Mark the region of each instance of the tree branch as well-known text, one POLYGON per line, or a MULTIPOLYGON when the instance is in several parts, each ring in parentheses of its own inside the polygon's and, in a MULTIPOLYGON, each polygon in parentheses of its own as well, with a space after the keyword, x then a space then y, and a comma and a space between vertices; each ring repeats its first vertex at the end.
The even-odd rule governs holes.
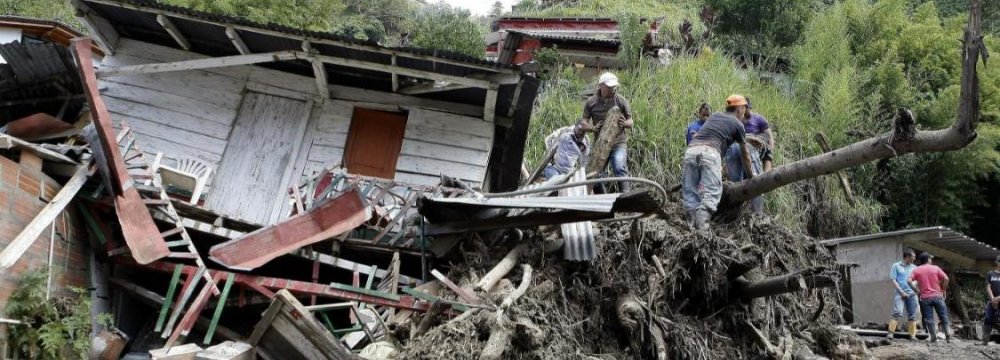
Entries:
MULTIPOLYGON (((938 130, 917 132, 912 138, 897 136, 895 131, 883 134, 825 153, 778 167, 771 171, 742 182, 727 185, 725 189, 723 203, 729 206, 744 202, 757 196, 798 181, 816 177, 881 159, 912 153, 923 153, 953 151, 963 148, 976 139, 976 125, 980 115, 979 84, 976 68, 981 57, 985 63, 987 56, 981 28, 982 0, 971 0, 969 22, 963 38, 961 90, 957 118, 951 127, 938 130)), ((900 109, 895 126, 899 128, 901 121, 913 121, 912 114, 908 110, 900 109)))

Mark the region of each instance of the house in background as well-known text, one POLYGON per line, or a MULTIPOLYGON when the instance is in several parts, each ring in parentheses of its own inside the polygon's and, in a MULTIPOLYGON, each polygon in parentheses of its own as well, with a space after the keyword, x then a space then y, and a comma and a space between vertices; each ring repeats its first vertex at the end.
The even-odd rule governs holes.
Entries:
MULTIPOLYGON (((929 227, 819 241, 821 245, 834 248, 839 263, 856 265, 851 272, 846 296, 853 319, 847 321, 859 324, 868 322, 885 323, 891 313, 893 290, 889 274, 890 266, 901 259, 903 250, 909 248, 919 253, 925 251, 935 256, 935 265, 939 265, 953 278, 960 274, 973 274, 977 278, 984 275, 995 267, 995 260, 1000 254, 1000 250, 945 227, 929 227)), ((966 291, 978 292, 982 289, 966 289, 966 291)), ((950 304, 954 310, 957 304, 950 304)))
POLYGON ((127 123, 147 154, 159 154, 169 166, 176 159, 195 159, 214 169, 198 206, 213 213, 257 225, 272 225, 290 214, 288 189, 330 167, 338 167, 348 174, 419 186, 437 186, 443 173, 484 189, 499 191, 512 189, 518 185, 532 103, 539 83, 514 67, 441 51, 388 47, 329 34, 262 24, 139 0, 83 0, 74 3, 93 36, 107 53, 97 72, 102 95, 118 128, 127 123))
MULTIPOLYGON (((621 44, 620 31, 616 20, 608 18, 547 18, 503 17, 495 21, 492 32, 486 36, 487 50, 487 58, 503 64, 521 65, 532 61, 539 49, 556 49, 560 55, 568 61, 598 71, 605 69, 618 67, 617 54, 621 44)), ((641 19, 641 23, 649 25, 649 32, 645 39, 645 51, 654 52, 658 49, 657 35, 660 25, 660 20, 641 19)))

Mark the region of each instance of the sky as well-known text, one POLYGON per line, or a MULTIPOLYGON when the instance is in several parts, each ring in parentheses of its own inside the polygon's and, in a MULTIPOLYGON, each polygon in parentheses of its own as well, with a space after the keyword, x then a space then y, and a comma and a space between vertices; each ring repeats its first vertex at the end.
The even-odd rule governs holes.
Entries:
MULTIPOLYGON (((471 11, 473 15, 484 15, 488 13, 493 4, 497 0, 439 0, 453 6, 467 9, 471 11)), ((504 5, 505 11, 509 12, 512 5, 519 1, 517 0, 500 0, 504 5)), ((428 2, 433 4, 434 0, 429 0, 428 2)))

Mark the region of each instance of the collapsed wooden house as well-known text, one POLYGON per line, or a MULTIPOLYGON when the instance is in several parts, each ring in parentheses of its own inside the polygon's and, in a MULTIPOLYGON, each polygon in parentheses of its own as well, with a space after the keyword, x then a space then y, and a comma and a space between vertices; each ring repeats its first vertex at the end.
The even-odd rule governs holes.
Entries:
MULTIPOLYGON (((5 134, 1 140, 25 154, 41 156, 47 172, 68 181, 28 225, 8 225, 18 237, 0 253, 0 267, 10 267, 38 238, 38 229, 51 224, 62 209, 80 209, 95 258, 89 268, 93 286, 100 295, 116 289, 95 308, 114 313, 117 326, 129 336, 143 338, 129 346, 131 350, 173 346, 197 330, 207 345, 215 339, 246 340, 247 324, 229 320, 238 330, 226 329, 223 312, 239 319, 251 318, 282 289, 308 302, 312 323, 303 329, 326 329, 351 350, 359 344, 375 345, 393 325, 440 303, 450 315, 481 303, 434 269, 435 263, 471 233, 487 233, 499 240, 513 228, 572 223, 573 234, 566 234, 567 258, 583 261, 596 257, 591 220, 614 218, 617 212, 649 213, 658 205, 645 189, 626 194, 587 195, 583 169, 574 180, 578 191, 547 199, 558 190, 574 186, 568 174, 528 186, 527 192, 505 193, 523 186, 525 139, 539 81, 518 67, 435 50, 392 48, 344 37, 262 24, 139 0, 80 0, 72 2, 92 38, 62 39, 57 50, 17 58, 12 68, 59 63, 62 78, 71 83, 67 93, 44 93, 44 99, 32 99, 27 84, 13 84, 27 110, 52 114, 22 119, 45 135, 27 140, 5 134), (445 285, 469 303, 441 299, 437 294, 445 285), (202 316, 214 304, 210 319, 202 316), (351 321, 333 315, 349 313, 351 321), (149 305, 159 311, 149 318, 149 305), (151 333, 165 340, 149 341, 151 333)), ((283 343, 263 340, 259 354, 281 354, 283 343)), ((39 197, 44 202, 51 191, 44 185, 39 197)))

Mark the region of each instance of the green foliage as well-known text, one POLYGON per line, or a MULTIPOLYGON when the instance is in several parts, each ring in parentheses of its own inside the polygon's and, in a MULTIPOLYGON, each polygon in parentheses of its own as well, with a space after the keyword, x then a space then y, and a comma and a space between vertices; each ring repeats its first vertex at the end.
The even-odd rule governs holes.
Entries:
POLYGON ((54 20, 60 21, 77 29, 82 31, 82 26, 75 17, 75 13, 68 1, 62 0, 0 0, 0 14, 7 15, 13 15, 54 20))
MULTIPOLYGON (((21 356, 34 359, 45 359, 86 358, 89 350, 91 326, 89 293, 86 289, 72 288, 73 296, 47 299, 46 294, 47 273, 44 269, 27 272, 21 278, 17 289, 11 296, 5 309, 6 316, 24 322, 24 326, 10 326, 10 339, 16 346, 15 351, 21 356)), ((109 314, 102 314, 98 319, 106 327, 111 323, 109 314)))
MULTIPOLYGON (((892 117, 898 107, 906 107, 915 110, 920 129, 936 129, 950 126, 956 119, 961 67, 959 42, 967 15, 944 19, 935 2, 921 2, 916 6, 905 0, 844 0, 814 16, 806 28, 802 42, 793 52, 799 95, 814 101, 818 115, 834 126, 828 133, 835 148, 857 139, 844 136, 844 130, 856 130, 866 135, 890 130, 892 117), (835 113, 838 106, 848 106, 839 114, 835 113)), ((1000 72, 980 66, 983 118, 978 129, 978 140, 965 149, 954 153, 909 155, 883 162, 878 168, 866 166, 854 171, 856 185, 879 199, 888 208, 883 223, 889 229, 914 226, 945 225, 960 229, 969 228, 972 207, 981 203, 982 181, 995 176, 1000 170, 1000 138, 996 129, 1000 105, 997 100, 1000 72)), ((988 37, 988 44, 995 45, 996 41, 988 37)))
POLYGON ((439 3, 431 5, 427 5, 417 12, 411 31, 412 44, 418 47, 443 49, 482 58, 485 54, 485 43, 483 29, 474 22, 468 10, 454 8, 444 3, 439 3))
POLYGON ((272 23, 315 31, 326 31, 330 29, 333 19, 333 15, 343 10, 343 3, 338 1, 320 0, 160 0, 165 3, 190 8, 197 10, 242 17, 252 21, 263 23, 272 23))
POLYGON ((634 0, 630 1, 610 0, 580 0, 569 2, 560 2, 552 6, 543 6, 541 0, 522 0, 513 8, 513 14, 517 16, 546 17, 608 17, 612 14, 624 14, 649 18, 665 17, 670 18, 686 18, 694 21, 697 17, 697 11, 703 1, 697 0, 677 0, 673 1, 655 0, 634 0))
POLYGON ((647 24, 644 24, 638 16, 623 14, 617 20, 620 33, 620 37, 621 44, 618 54, 619 61, 625 66, 629 67, 636 66, 642 58, 645 41, 649 31, 647 24))
POLYGON ((786 0, 782 1, 764 0, 705 0, 706 4, 719 13, 718 30, 723 33, 732 34, 748 34, 754 37, 761 37, 769 40, 778 46, 790 46, 798 40, 804 26, 820 4, 815 0, 786 0))

